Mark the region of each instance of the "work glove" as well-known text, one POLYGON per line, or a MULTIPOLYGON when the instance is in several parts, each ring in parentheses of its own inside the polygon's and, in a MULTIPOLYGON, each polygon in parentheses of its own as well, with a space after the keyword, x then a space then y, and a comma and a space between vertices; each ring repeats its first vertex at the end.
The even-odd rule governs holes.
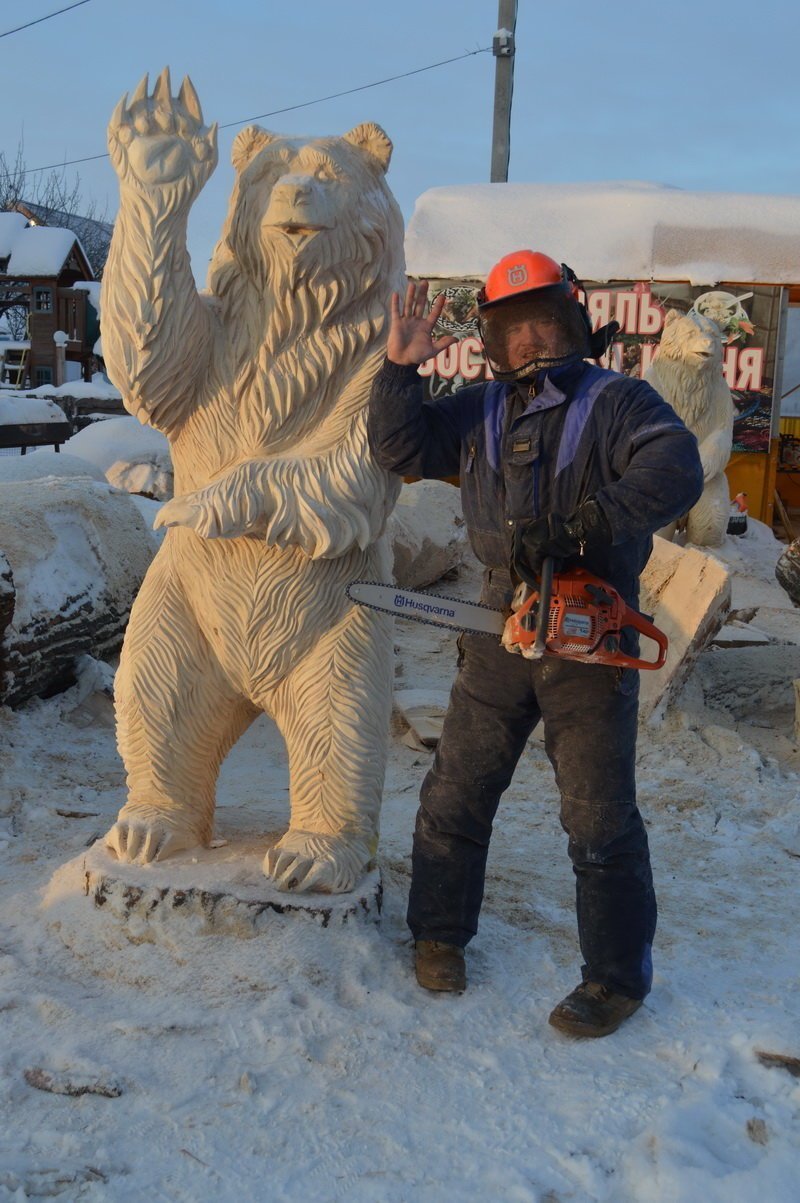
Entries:
POLYGON ((599 504, 594 498, 590 498, 577 509, 572 516, 566 519, 555 513, 528 523, 520 523, 515 527, 512 555, 512 566, 518 577, 532 587, 537 588, 544 558, 554 558, 556 571, 562 571, 569 562, 587 551, 612 544, 612 534, 610 526, 599 504))

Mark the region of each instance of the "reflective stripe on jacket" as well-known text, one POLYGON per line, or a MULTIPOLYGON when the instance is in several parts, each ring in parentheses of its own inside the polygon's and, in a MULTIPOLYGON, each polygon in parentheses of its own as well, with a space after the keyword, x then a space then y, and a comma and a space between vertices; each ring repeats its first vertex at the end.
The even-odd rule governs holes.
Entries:
POLYGON ((398 474, 437 478, 460 475, 463 511, 473 551, 488 570, 482 596, 489 605, 507 604, 512 586, 508 567, 515 524, 553 512, 568 518, 587 497, 594 497, 601 506, 613 533, 613 545, 586 555, 583 566, 613 585, 630 605, 638 604, 638 577, 652 550, 652 533, 689 511, 703 490, 703 475, 695 437, 648 383, 583 363, 541 374, 536 396, 520 395, 518 386, 487 382, 465 387, 435 402, 424 402, 422 381, 416 369, 386 362, 373 382, 369 416, 369 445, 379 465, 398 474), (517 392, 511 422, 505 419, 517 392))

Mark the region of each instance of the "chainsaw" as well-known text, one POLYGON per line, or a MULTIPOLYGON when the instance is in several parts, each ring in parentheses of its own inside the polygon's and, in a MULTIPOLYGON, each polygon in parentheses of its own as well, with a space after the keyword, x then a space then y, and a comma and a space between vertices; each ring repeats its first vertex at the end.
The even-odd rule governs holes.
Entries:
POLYGON ((544 561, 538 591, 524 585, 520 607, 508 615, 483 604, 397 588, 391 585, 365 581, 353 581, 347 588, 347 596, 359 605, 446 628, 501 637, 508 621, 510 642, 527 651, 531 659, 549 656, 586 663, 652 670, 661 668, 666 660, 669 639, 645 615, 628 606, 612 586, 582 569, 555 574, 552 557, 544 561), (631 628, 655 643, 658 650, 655 660, 647 660, 627 655, 621 648, 620 636, 623 628, 631 628))

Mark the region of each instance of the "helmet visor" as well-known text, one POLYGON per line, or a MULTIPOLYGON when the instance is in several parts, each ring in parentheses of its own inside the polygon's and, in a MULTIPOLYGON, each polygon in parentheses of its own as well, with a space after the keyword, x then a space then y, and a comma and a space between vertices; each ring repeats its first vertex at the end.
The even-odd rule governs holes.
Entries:
POLYGON ((480 311, 480 327, 486 357, 494 375, 499 379, 521 379, 541 369, 558 366, 573 359, 586 356, 589 352, 587 327, 579 305, 561 286, 528 292, 520 297, 501 302, 480 311))

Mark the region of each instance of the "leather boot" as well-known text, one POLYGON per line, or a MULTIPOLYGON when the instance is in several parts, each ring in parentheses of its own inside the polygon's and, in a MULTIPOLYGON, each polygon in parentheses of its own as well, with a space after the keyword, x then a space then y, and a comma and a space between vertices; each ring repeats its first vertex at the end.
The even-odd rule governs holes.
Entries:
POLYGON ((549 1017, 549 1023, 559 1030, 572 1036, 587 1037, 602 1037, 615 1031, 627 1017, 634 1013, 641 1005, 643 1001, 618 994, 597 982, 583 982, 556 1006, 549 1017))
POLYGON ((415 943, 415 971, 418 984, 428 990, 462 993, 466 988, 465 956, 463 948, 455 945, 433 941, 422 940, 415 943))

